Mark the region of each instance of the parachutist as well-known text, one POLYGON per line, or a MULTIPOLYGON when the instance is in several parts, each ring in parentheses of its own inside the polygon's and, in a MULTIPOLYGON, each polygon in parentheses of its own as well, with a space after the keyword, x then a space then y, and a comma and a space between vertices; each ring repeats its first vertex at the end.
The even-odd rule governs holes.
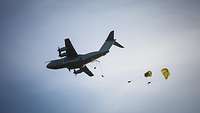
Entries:
POLYGON ((151 82, 149 82, 146 84, 151 84, 151 82))
POLYGON ((93 68, 96 69, 96 67, 93 68))
POLYGON ((163 68, 161 71, 161 72, 166 80, 167 80, 170 75, 170 73, 168 69, 167 68, 163 68))
POLYGON ((151 71, 147 71, 144 75, 146 77, 152 77, 152 72, 151 71))
POLYGON ((101 75, 101 77, 104 77, 104 75, 101 75))

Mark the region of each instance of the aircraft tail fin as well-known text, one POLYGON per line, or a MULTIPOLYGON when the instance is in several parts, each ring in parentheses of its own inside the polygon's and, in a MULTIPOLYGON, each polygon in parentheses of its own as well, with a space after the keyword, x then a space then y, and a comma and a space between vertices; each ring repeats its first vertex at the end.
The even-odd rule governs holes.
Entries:
POLYGON ((116 39, 114 39, 114 31, 111 31, 108 36, 102 47, 101 47, 99 51, 102 52, 110 51, 108 50, 110 49, 112 45, 114 45, 121 48, 124 48, 122 45, 117 42, 116 43, 116 39))

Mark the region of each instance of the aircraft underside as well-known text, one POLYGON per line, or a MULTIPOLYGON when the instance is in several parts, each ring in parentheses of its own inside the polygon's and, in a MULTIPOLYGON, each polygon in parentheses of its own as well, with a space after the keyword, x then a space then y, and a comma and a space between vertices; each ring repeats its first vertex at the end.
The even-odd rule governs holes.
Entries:
POLYGON ((91 52, 87 54, 82 55, 78 54, 71 43, 72 42, 68 39, 65 39, 65 46, 61 48, 58 48, 59 56, 61 59, 54 60, 50 61, 47 65, 47 68, 51 69, 55 69, 68 68, 69 70, 73 69, 74 70, 74 74, 78 74, 84 72, 88 75, 90 76, 94 76, 92 72, 87 68, 86 64, 87 64, 97 59, 102 56, 106 55, 109 51, 109 50, 113 44, 114 45, 121 48, 125 48, 123 46, 116 42, 116 39, 114 39, 114 31, 111 31, 108 36, 106 40, 100 49, 100 50, 93 52, 91 52), (75 69, 79 68, 78 69, 78 70, 75 69))

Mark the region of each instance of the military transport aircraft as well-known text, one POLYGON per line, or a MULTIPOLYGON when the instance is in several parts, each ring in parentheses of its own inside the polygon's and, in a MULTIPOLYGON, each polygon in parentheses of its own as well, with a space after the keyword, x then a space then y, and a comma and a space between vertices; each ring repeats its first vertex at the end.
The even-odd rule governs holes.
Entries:
POLYGON ((94 76, 94 74, 87 68, 86 64, 87 64, 97 59, 102 56, 106 55, 109 51, 109 50, 113 44, 114 45, 121 48, 125 48, 117 42, 116 43, 116 39, 114 39, 114 31, 111 31, 108 36, 106 40, 100 49, 100 50, 93 52, 92 52, 85 54, 79 54, 76 52, 69 39, 65 39, 65 47, 59 48, 58 49, 60 59, 55 60, 51 60, 47 65, 47 68, 50 69, 55 69, 68 68, 70 72, 71 68, 72 69, 74 70, 73 74, 78 74, 84 72, 88 75, 90 76, 94 76), (63 52, 64 50, 64 54, 63 52))

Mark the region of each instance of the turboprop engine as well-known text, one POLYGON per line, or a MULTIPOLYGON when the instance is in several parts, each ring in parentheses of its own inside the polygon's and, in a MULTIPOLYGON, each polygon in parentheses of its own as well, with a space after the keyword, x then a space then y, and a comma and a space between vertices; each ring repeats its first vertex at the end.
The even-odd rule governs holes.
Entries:
POLYGON ((68 49, 65 47, 59 48, 59 46, 57 51, 59 52, 59 57, 63 57, 66 56, 66 52, 62 53, 62 51, 66 51, 68 49))

